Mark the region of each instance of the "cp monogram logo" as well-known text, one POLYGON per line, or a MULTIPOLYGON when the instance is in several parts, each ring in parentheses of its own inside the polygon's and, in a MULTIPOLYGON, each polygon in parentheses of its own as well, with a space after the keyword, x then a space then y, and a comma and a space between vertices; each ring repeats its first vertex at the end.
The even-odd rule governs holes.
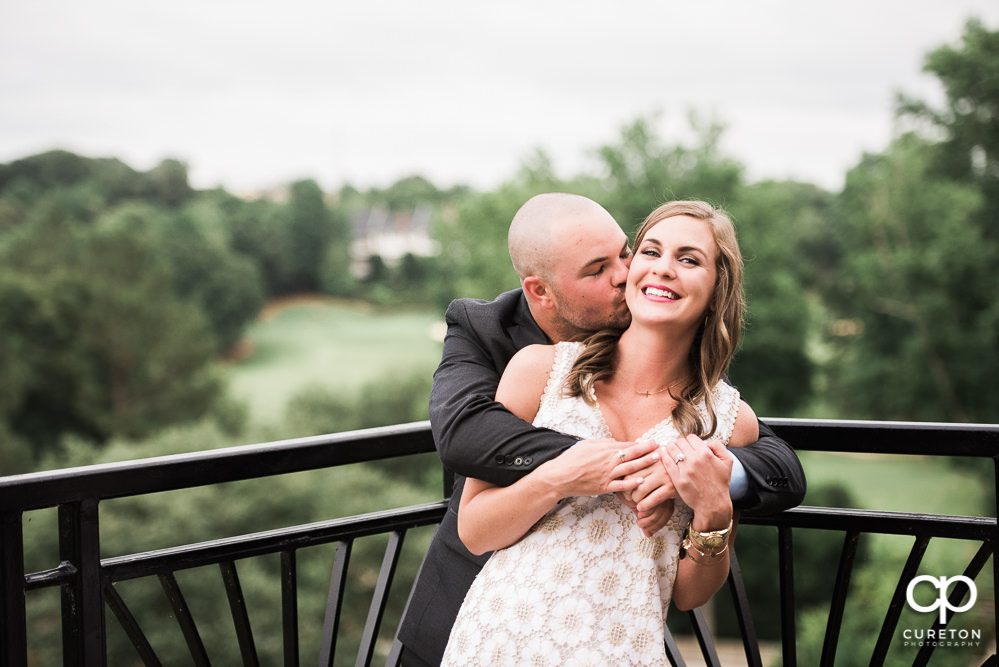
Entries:
POLYGON ((947 623, 947 610, 954 612, 963 612, 969 610, 977 600, 977 589, 972 579, 962 575, 951 577, 935 577, 928 575, 923 575, 914 578, 907 587, 906 594, 907 601, 910 607, 917 611, 924 612, 931 612, 939 608, 939 620, 941 624, 947 623), (914 600, 913 592, 917 584, 925 581, 938 589, 938 598, 932 604, 924 606, 919 604, 914 600), (947 592, 952 582, 963 582, 969 587, 970 597, 966 604, 956 607, 952 606, 947 599, 947 592))

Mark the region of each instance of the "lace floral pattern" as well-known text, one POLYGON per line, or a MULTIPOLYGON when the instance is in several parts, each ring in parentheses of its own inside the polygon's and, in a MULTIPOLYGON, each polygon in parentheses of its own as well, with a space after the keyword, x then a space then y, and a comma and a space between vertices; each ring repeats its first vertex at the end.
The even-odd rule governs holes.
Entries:
MULTIPOLYGON (((545 666, 666 665, 663 628, 672 592, 681 538, 693 512, 679 499, 668 525, 650 538, 643 534, 630 510, 613 495, 565 498, 517 543, 494 553, 473 583, 456 620, 442 664, 457 667, 476 665, 520 665, 545 666)), ((560 342, 535 423, 583 438, 612 437, 600 412, 580 399, 563 396, 563 383, 583 344, 560 342)), ((728 444, 739 405, 738 391, 723 382, 712 393, 719 425, 715 437, 728 444)), ((669 418, 650 429, 646 436, 662 442, 679 437, 669 418)))

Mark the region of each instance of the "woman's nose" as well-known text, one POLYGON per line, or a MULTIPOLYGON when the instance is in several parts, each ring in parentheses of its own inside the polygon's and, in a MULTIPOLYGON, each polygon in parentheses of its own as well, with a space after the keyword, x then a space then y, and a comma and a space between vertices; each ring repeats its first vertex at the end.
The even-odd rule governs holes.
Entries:
POLYGON ((674 277, 674 269, 673 262, 667 258, 661 258, 653 264, 651 268, 653 274, 663 277, 674 277))

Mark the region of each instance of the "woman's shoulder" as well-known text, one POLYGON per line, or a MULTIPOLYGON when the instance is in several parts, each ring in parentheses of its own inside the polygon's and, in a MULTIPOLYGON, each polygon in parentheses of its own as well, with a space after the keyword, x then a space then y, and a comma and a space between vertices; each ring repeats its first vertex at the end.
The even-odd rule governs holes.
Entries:
POLYGON ((759 440, 759 421, 755 412, 746 401, 740 399, 738 413, 736 417, 730 442, 730 446, 739 447, 753 443, 759 440))
POLYGON ((724 381, 717 384, 712 393, 712 398, 718 423, 718 431, 722 434, 727 435, 727 445, 731 447, 740 447, 754 442, 759 439, 759 424, 757 416, 752 408, 741 396, 740 392, 732 385, 724 381))
POLYGON ((538 402, 547 386, 550 370, 553 366, 556 352, 556 346, 536 344, 524 347, 514 355, 503 372, 497 389, 496 400, 504 405, 511 412, 526 421, 532 421, 537 411, 538 402))
POLYGON ((526 346, 517 352, 511 360, 510 365, 515 363, 519 366, 532 366, 548 362, 542 369, 547 372, 555 360, 568 360, 570 365, 583 349, 583 344, 578 342, 560 342, 553 344, 533 344, 526 346))
MULTIPOLYGON (((716 418, 716 434, 727 446, 741 446, 749 443, 741 441, 745 433, 745 429, 741 428, 746 412, 753 413, 750 407, 743 401, 737 388, 725 381, 721 381, 714 386, 711 393, 712 408, 716 418)), ((751 418, 755 421, 755 415, 751 418)))
MULTIPOLYGON (((550 364, 554 359, 556 354, 557 346, 549 344, 531 344, 520 349, 511 359, 507 368, 507 372, 513 366, 523 368, 530 368, 547 360, 550 364)), ((547 371, 549 367, 545 366, 543 370, 547 371)))

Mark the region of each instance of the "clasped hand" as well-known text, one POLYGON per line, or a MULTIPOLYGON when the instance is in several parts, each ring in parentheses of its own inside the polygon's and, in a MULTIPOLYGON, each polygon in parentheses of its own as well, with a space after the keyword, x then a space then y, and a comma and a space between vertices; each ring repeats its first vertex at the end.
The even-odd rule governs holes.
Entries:
POLYGON ((639 527, 649 536, 665 526, 672 514, 674 499, 679 497, 696 512, 724 512, 724 506, 730 507, 729 487, 733 458, 718 440, 705 441, 694 435, 689 435, 660 446, 652 440, 633 443, 623 443, 608 439, 582 441, 570 450, 578 450, 574 458, 581 467, 576 469, 576 481, 586 479, 596 484, 587 495, 609 492, 616 492, 620 499, 634 511, 639 527), (618 460, 608 463, 608 452, 618 460), (590 466, 596 460, 602 464, 590 466), (582 468, 590 469, 588 475, 582 468))
POLYGON ((542 466, 549 467, 553 483, 559 488, 561 497, 595 495, 612 492, 634 511, 639 526, 648 536, 664 527, 672 515, 674 499, 680 498, 696 512, 724 512, 726 504, 730 509, 729 487, 732 465, 731 455, 718 440, 705 441, 693 434, 663 445, 647 440, 632 443, 606 439, 584 439, 555 459, 542 466))

